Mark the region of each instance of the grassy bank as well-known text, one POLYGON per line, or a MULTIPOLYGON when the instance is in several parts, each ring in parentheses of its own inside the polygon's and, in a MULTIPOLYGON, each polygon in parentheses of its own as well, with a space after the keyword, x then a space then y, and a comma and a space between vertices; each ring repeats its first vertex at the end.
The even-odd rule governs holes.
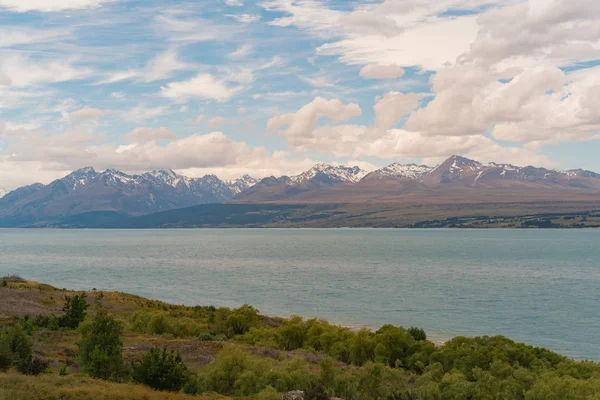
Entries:
POLYGON ((0 375, 0 399, 174 399, 195 398, 199 399, 233 397, 260 399, 280 399, 282 393, 296 389, 305 391, 307 399, 325 399, 335 396, 348 400, 461 399, 600 399, 600 365, 590 362, 577 362, 550 351, 515 342, 503 337, 454 338, 439 346, 429 341, 425 332, 418 328, 385 326, 376 331, 362 330, 358 331, 319 320, 304 320, 298 316, 286 319, 265 317, 249 305, 234 309, 205 306, 190 307, 174 305, 117 292, 74 292, 12 277, 0 280, 0 323, 4 332, 0 337, 0 367, 4 347, 13 358, 0 375), (29 359, 9 350, 15 343, 32 347, 29 359), (118 352, 101 353, 110 332, 118 352), (92 331, 104 338, 91 347, 94 351, 85 353, 86 343, 95 340, 92 331), (108 361, 109 353, 115 368, 104 369, 97 367, 108 361), (93 379, 89 376, 102 376, 105 380, 93 379), (35 365, 47 366, 38 372, 35 365), (72 306, 65 306, 67 296, 72 306))

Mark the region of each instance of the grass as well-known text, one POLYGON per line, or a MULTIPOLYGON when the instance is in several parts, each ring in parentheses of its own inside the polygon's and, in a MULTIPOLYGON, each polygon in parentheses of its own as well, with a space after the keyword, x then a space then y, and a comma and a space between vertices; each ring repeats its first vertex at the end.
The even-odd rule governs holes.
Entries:
POLYGON ((0 400, 30 400, 34 399, 55 400, 205 400, 228 399, 227 397, 216 395, 207 395, 195 396, 176 393, 158 392, 144 386, 139 385, 114 383, 73 375, 66 376, 50 375, 49 374, 36 377, 9 373, 0 375, 0 400))

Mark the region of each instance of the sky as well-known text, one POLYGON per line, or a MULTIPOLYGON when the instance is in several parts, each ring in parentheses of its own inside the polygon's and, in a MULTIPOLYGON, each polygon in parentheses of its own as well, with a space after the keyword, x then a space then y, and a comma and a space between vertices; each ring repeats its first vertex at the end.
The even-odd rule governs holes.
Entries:
POLYGON ((166 167, 193 178, 212 173, 229 180, 247 173, 255 177, 300 173, 321 162, 375 169, 395 162, 434 165, 455 154, 479 160, 563 169, 580 168, 600 171, 600 2, 596 0, 257 0, 0 0, 0 189, 10 190, 34 182, 47 183, 81 167, 116 168, 133 174, 166 167))

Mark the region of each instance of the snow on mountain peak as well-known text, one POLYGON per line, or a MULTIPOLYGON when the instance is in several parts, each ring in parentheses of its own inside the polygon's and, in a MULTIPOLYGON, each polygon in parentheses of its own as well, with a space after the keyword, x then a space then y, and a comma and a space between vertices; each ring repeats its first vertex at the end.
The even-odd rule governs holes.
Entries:
POLYGON ((433 168, 423 165, 409 164, 405 165, 396 162, 392 164, 378 170, 377 172, 381 174, 381 175, 398 178, 416 179, 420 179, 423 175, 431 171, 433 168))
POLYGON ((0 189, 0 199, 4 197, 7 193, 6 190, 2 189, 0 189))
POLYGON ((360 181, 368 172, 356 166, 352 167, 339 166, 321 163, 316 165, 307 171, 297 176, 290 177, 290 182, 293 184, 298 184, 306 182, 314 178, 319 174, 323 174, 332 179, 344 182, 352 182, 354 183, 360 181))
POLYGON ((226 181, 226 185, 230 188, 233 194, 236 195, 249 188, 255 185, 259 180, 255 179, 247 174, 234 180, 226 181))

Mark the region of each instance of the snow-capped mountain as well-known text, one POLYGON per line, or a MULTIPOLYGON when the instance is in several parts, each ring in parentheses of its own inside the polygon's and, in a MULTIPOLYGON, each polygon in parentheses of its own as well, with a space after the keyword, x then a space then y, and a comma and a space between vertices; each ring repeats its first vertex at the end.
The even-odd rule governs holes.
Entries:
POLYGON ((493 163, 485 164, 459 156, 453 156, 434 168, 422 165, 394 163, 370 173, 358 167, 319 164, 296 176, 267 177, 259 181, 247 175, 231 181, 223 181, 214 175, 192 178, 180 175, 171 170, 160 170, 134 175, 111 169, 100 172, 88 167, 73 172, 47 185, 35 184, 20 188, 0 196, 0 226, 28 226, 56 221, 64 222, 66 218, 75 217, 81 220, 134 216, 211 203, 273 203, 282 202, 296 204, 385 203, 416 203, 455 204, 483 202, 591 201, 600 202, 600 174, 579 169, 565 171, 493 163))
POLYGON ((90 166, 75 171, 66 176, 47 185, 36 184, 15 190, 0 199, 0 219, 14 217, 35 219, 52 216, 65 216, 91 212, 112 212, 128 215, 138 215, 208 203, 220 203, 230 200, 237 194, 251 186, 256 180, 247 175, 232 182, 226 182, 213 175, 208 175, 198 178, 191 178, 180 175, 171 170, 159 170, 137 175, 132 175, 111 168, 100 173, 90 166))
POLYGON ((488 199, 495 199, 494 191, 506 198, 513 198, 518 192, 518 199, 529 198, 533 201, 542 198, 553 198, 570 199, 565 193, 576 192, 592 198, 597 191, 600 196, 600 175, 593 172, 581 170, 560 171, 534 167, 520 167, 507 164, 483 163, 460 156, 452 156, 435 167, 420 165, 395 163, 369 173, 357 167, 352 168, 319 164, 298 176, 269 177, 235 197, 234 201, 239 203, 250 202, 330 203, 386 201, 412 198, 431 198, 436 195, 439 200, 434 201, 451 201, 464 195, 464 201, 470 201, 484 191, 488 199), (447 191, 452 191, 453 200, 443 199, 447 191))
POLYGON ((325 177, 333 181, 347 183, 355 183, 361 180, 368 172, 356 166, 352 167, 339 166, 321 163, 316 165, 307 171, 299 175, 290 177, 289 181, 291 185, 298 185, 305 184, 316 178, 321 177, 319 176, 325 177))
POLYGON ((247 174, 235 180, 226 181, 226 183, 235 196, 242 192, 255 185, 259 181, 247 174))
POLYGON ((0 199, 4 197, 7 193, 4 189, 0 189, 0 199))
POLYGON ((398 163, 394 163, 378 170, 373 172, 377 174, 384 177, 390 177, 400 179, 411 179, 418 180, 424 175, 432 171, 433 168, 423 165, 409 164, 405 165, 398 163))

